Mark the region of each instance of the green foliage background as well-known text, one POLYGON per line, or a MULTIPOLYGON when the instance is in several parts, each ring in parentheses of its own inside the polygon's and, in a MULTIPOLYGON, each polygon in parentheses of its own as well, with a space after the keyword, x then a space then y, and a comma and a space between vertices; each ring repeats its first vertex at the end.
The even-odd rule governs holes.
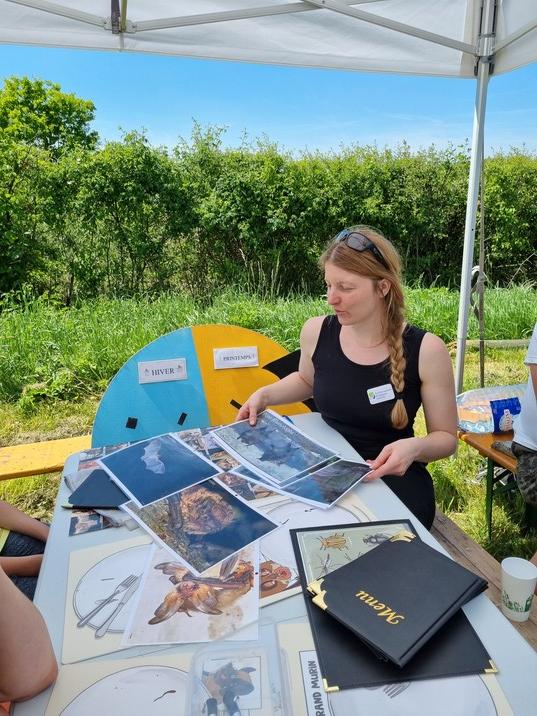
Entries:
MULTIPOLYGON (((430 149, 413 152, 404 143, 396 150, 356 146, 344 147, 337 153, 292 155, 267 141, 245 142, 237 148, 225 148, 223 129, 194 126, 192 136, 171 150, 151 146, 144 134, 128 133, 119 141, 100 144, 91 124, 96 110, 92 102, 61 92, 60 86, 41 80, 8 78, 0 95, 0 293, 50 295, 66 305, 89 298, 155 296, 171 290, 206 301, 225 287, 246 282, 254 288, 261 283, 282 296, 299 290, 313 295, 321 289, 316 259, 329 238, 344 226, 362 222, 379 227, 397 246, 405 259, 407 284, 457 286, 461 264, 469 157, 467 148, 430 149)), ((537 280, 537 156, 517 150, 485 160, 487 274, 491 282, 503 285, 537 280)))

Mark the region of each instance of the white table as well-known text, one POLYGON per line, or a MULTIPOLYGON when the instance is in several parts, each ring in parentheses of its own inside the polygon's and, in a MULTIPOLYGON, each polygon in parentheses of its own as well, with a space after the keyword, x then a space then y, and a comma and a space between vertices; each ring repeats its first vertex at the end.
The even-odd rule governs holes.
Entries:
MULTIPOLYGON (((499 669, 498 679, 511 705, 516 716, 532 716, 537 713, 537 654, 488 599, 485 595, 479 595, 464 610, 499 669)), ((69 556, 70 550, 81 549, 115 540, 125 539, 137 534, 124 528, 89 533, 68 538, 69 511, 60 506, 67 501, 69 492, 62 482, 58 495, 50 534, 36 591, 35 600, 47 623, 58 660, 61 656, 69 556)), ((380 481, 357 486, 356 490, 362 500, 379 519, 411 519, 422 539, 439 550, 445 551, 391 491, 380 481)), ((357 453, 340 435, 325 424, 317 412, 293 417, 295 424, 307 433, 350 459, 357 459, 357 453)), ((304 620, 306 613, 303 597, 298 595, 263 608, 263 616, 268 616, 277 622, 291 619, 304 620)), ((14 710, 15 716, 41 716, 45 711, 49 696, 48 690, 31 700, 17 705, 14 710)), ((71 456, 66 464, 66 473, 76 468, 77 456, 71 456)), ((154 651, 155 647, 129 649, 129 655, 154 651)))

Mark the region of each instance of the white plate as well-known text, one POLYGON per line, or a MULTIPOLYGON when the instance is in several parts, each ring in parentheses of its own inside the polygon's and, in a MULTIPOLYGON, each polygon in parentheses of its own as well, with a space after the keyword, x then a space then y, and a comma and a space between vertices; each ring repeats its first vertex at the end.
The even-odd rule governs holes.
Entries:
POLYGON ((113 673, 94 683, 83 691, 61 711, 60 716, 94 716, 98 714, 112 714, 116 716, 179 716, 184 713, 184 705, 188 678, 185 672, 166 666, 143 666, 126 669, 113 673))
MULTIPOLYGON (((73 596, 73 607, 78 619, 82 618, 93 610, 100 601, 104 600, 111 595, 116 587, 127 577, 132 574, 141 575, 144 569, 151 545, 139 545, 113 553, 97 563, 82 576, 78 583, 73 596)), ((104 607, 88 622, 87 626, 97 629, 107 618, 115 608, 123 593, 121 591, 114 601, 104 607)), ((123 632, 126 626, 129 609, 125 608, 120 611, 108 631, 114 633, 123 632)))
POLYGON ((329 697, 332 716, 348 716, 359 713, 382 714, 386 716, 456 716, 497 716, 497 710, 489 690, 478 675, 452 678, 417 681, 412 682, 407 689, 391 697, 384 691, 388 687, 368 688, 341 691, 329 697))

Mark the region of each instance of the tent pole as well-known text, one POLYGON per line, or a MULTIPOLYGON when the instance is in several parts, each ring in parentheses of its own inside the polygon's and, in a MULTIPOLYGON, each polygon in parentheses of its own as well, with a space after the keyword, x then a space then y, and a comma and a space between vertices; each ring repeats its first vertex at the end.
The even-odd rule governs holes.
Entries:
MULTIPOLYGON (((464 237, 457 333, 457 347, 455 373, 456 393, 462 392, 469 308, 470 302, 471 278, 473 262, 476 219, 482 161, 482 149, 484 141, 484 123, 491 58, 489 54, 483 54, 478 57, 477 79, 469 176, 464 237)), ((494 0, 486 0, 483 4, 483 13, 481 29, 481 36, 491 37, 494 27, 494 0)))

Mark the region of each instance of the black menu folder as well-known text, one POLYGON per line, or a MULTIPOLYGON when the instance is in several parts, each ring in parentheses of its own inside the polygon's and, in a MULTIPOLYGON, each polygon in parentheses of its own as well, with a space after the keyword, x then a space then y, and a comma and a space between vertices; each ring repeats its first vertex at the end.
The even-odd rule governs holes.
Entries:
POLYGON ((486 581, 420 540, 416 535, 406 531, 394 536, 367 553, 307 585, 308 590, 314 595, 312 602, 339 621, 372 648, 374 652, 401 667, 405 665, 444 624, 468 601, 488 587, 486 581))
MULTIPOLYGON (((291 529, 291 535, 305 597, 306 605, 325 687, 327 691, 385 684, 391 682, 497 672, 489 655, 462 610, 458 607, 452 616, 415 650, 402 667, 386 659, 386 642, 368 645, 350 629, 314 603, 307 587, 304 568, 297 533, 320 529, 316 528, 291 529)), ((406 620, 399 620, 399 624, 386 622, 386 616, 391 616, 391 621, 397 621, 397 614, 404 615, 403 610, 394 608, 395 602, 377 600, 374 606, 385 605, 385 607, 376 609, 358 597, 353 597, 379 622, 383 622, 394 629, 406 620), (388 613, 381 617, 375 615, 385 612, 388 607, 388 613)), ((391 585, 395 593, 402 584, 417 583, 412 574, 396 575, 397 565, 392 563, 389 569, 378 567, 378 577, 391 585)), ((431 581, 426 589, 414 589, 414 609, 418 611, 428 610, 437 590, 431 581)), ((368 557, 371 561, 376 552, 389 542, 383 542, 366 554, 323 577, 333 594, 332 585, 328 581, 329 577, 368 557)), ((354 589, 354 594, 362 591, 355 574, 347 575, 349 579, 346 585, 340 587, 340 593, 354 589)), ((391 542, 392 546, 417 544, 429 548, 415 535, 409 542, 391 542)), ((479 577, 470 591, 472 596, 482 590, 486 584, 479 577)), ((338 525, 333 528, 342 531, 357 525, 338 525)), ((328 605, 328 592, 327 588, 325 598, 328 605)), ((389 647, 393 650, 393 637, 389 647)))

